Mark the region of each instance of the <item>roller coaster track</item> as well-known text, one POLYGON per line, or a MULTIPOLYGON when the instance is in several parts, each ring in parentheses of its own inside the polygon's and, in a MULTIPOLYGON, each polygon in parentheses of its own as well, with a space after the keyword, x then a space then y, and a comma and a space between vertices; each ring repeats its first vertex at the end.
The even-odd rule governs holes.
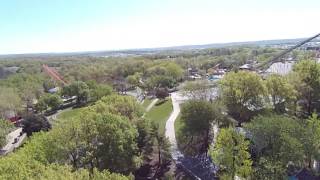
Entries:
POLYGON ((51 68, 44 64, 43 66, 42 64, 42 67, 44 71, 45 72, 52 78, 56 81, 62 83, 64 85, 68 84, 67 83, 62 77, 55 69, 51 68))
POLYGON ((320 33, 307 39, 300 42, 296 45, 282 52, 276 56, 271 59, 271 60, 264 63, 260 64, 256 67, 257 69, 260 68, 266 67, 266 65, 270 65, 277 62, 280 62, 282 57, 289 53, 297 48, 298 48, 307 43, 318 37, 320 37, 320 33))

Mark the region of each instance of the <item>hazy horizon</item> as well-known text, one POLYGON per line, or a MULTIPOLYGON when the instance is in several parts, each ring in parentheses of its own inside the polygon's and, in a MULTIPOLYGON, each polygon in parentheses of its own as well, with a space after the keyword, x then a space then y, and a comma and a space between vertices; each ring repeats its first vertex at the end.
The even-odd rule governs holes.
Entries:
POLYGON ((0 8, 0 23, 3 25, 0 30, 0 54, 54 53, 67 52, 118 50, 154 48, 191 45, 197 45, 236 42, 282 39, 291 39, 309 37, 317 34, 320 29, 320 24, 315 22, 320 16, 317 7, 320 7, 320 2, 315 0, 294 2, 287 0, 279 2, 275 0, 264 2, 258 2, 253 0, 237 1, 228 0, 222 1, 197 0, 191 1, 184 1, 180 0, 172 1, 166 0, 159 2, 143 0, 133 1, 129 0, 117 1, 96 1, 92 2, 80 0, 45 2, 37 0, 27 1, 12 0, 14 1, 3 2, 0 8))
MULTIPOLYGON (((290 40, 301 39, 310 38, 308 37, 296 37, 296 38, 276 39, 264 39, 248 41, 241 41, 221 42, 215 42, 203 44, 186 44, 169 46, 155 47, 140 47, 134 48, 114 49, 104 49, 90 50, 76 51, 78 50, 72 51, 64 51, 44 52, 32 52, 20 53, 0 54, 0 56, 4 55, 4 56, 8 55, 12 55, 37 54, 54 54, 73 53, 77 53, 96 52, 108 52, 125 51, 144 50, 163 49, 172 49, 181 47, 196 46, 216 45, 226 45, 236 43, 234 44, 241 43, 250 43, 266 41, 271 41, 276 40, 274 41, 280 40, 278 41, 285 40, 290 40)), ((314 34, 309 37, 316 35, 314 34)))

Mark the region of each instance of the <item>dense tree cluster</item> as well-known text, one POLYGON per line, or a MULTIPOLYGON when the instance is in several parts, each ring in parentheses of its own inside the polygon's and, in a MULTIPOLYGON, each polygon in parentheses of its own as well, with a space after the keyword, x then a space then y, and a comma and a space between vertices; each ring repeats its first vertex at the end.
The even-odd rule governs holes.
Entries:
MULTIPOLYGON (((104 97, 94 105, 84 108, 79 117, 61 119, 49 132, 45 132, 50 126, 44 117, 31 115, 26 117, 23 122, 24 126, 24 130, 28 135, 32 135, 31 139, 17 152, 4 158, 0 159, 1 162, 18 164, 17 160, 22 158, 22 166, 19 173, 27 173, 19 175, 22 177, 33 177, 37 175, 30 172, 35 164, 40 173, 38 177, 48 178, 54 173, 61 173, 72 179, 77 178, 86 178, 89 172, 91 177, 108 177, 125 178, 124 176, 108 173, 108 171, 128 175, 132 173, 142 165, 143 158, 152 152, 153 147, 155 147, 159 157, 159 166, 166 163, 170 158, 168 151, 169 146, 164 135, 158 133, 158 128, 152 128, 151 123, 144 119, 141 119, 142 113, 140 106, 132 97, 126 96, 113 95, 104 97), (77 171, 71 172, 71 167, 77 171), (22 167, 26 168, 23 171, 22 167), (41 131, 40 133, 34 133, 41 131)), ((4 177, 9 176, 5 172, 4 177)))
POLYGON ((251 119, 254 116, 264 110, 271 109, 277 113, 284 113, 303 116, 310 116, 313 111, 317 111, 319 106, 318 97, 320 86, 319 82, 320 65, 311 60, 306 61, 301 61, 295 65, 292 73, 286 76, 272 75, 268 76, 265 81, 255 73, 246 71, 232 72, 228 73, 223 79, 220 84, 221 92, 221 96, 227 108, 229 114, 237 120, 240 124, 251 119))
POLYGON ((212 128, 214 124, 218 124, 225 120, 225 118, 221 111, 222 107, 217 103, 211 103, 207 101, 201 100, 192 100, 187 102, 182 105, 181 114, 181 118, 184 123, 183 130, 185 138, 188 138, 187 147, 185 148, 185 152, 195 155, 198 153, 206 153, 212 141, 212 136, 215 134, 212 134, 212 128))
POLYGON ((255 174, 262 179, 273 177, 276 179, 283 179, 287 174, 289 169, 286 167, 291 167, 291 170, 298 169, 305 167, 305 162, 311 170, 313 161, 319 157, 319 153, 318 149, 319 143, 320 121, 315 114, 308 119, 302 121, 294 118, 276 115, 268 116, 259 116, 246 125, 245 127, 250 135, 254 147, 255 161, 255 174))
POLYGON ((56 94, 43 94, 39 99, 35 107, 39 112, 42 112, 48 109, 49 107, 51 110, 55 110, 58 109, 60 105, 62 105, 63 102, 60 96, 56 94))
POLYGON ((252 169, 252 163, 251 156, 249 150, 249 142, 245 139, 244 135, 238 133, 232 128, 224 128, 220 130, 220 131, 215 144, 209 151, 209 153, 213 160, 219 167, 219 174, 222 179, 234 179, 236 176, 242 178, 249 179, 252 175, 253 170, 252 169))
MULTIPOLYGON (((287 76, 273 75, 262 77, 256 73, 238 70, 238 66, 251 62, 265 62, 279 52, 279 49, 255 47, 231 47, 185 51, 163 52, 157 54, 134 57, 48 57, 46 63, 57 70, 68 83, 55 94, 47 94, 48 90, 59 85, 40 70, 44 60, 36 58, 17 59, 0 62, 1 67, 19 66, 17 72, 6 75, 0 81, 0 112, 2 118, 7 118, 8 114, 26 114, 22 123, 24 132, 29 135, 29 139, 24 146, 12 154, 0 159, 0 179, 126 179, 151 158, 156 158, 158 167, 153 178, 158 178, 157 174, 161 167, 169 164, 171 158, 169 151, 170 144, 164 134, 159 131, 159 125, 142 118, 143 111, 135 98, 113 94, 113 88, 122 94, 137 87, 160 99, 165 99, 188 75, 187 68, 198 69, 197 73, 204 76, 210 68, 217 66, 230 70, 218 84, 207 83, 207 81, 197 81, 185 83, 182 91, 190 100, 183 104, 180 115, 183 135, 177 139, 184 142, 178 146, 188 155, 208 154, 219 167, 218 175, 222 179, 281 179, 305 167, 312 170, 312 164, 319 159, 320 119, 315 115, 319 112, 320 76, 320 65, 312 60, 315 54, 294 51, 290 56, 299 61, 294 67, 292 72, 287 76), (84 106, 82 113, 78 116, 59 120, 52 127, 42 113, 64 107, 62 98, 68 98, 76 96, 77 106, 84 106), (36 108, 38 114, 33 114, 30 107, 36 108), (218 135, 214 132, 216 127, 220 128, 218 135)), ((0 120, 0 147, 6 143, 5 137, 13 127, 5 121, 0 120)))

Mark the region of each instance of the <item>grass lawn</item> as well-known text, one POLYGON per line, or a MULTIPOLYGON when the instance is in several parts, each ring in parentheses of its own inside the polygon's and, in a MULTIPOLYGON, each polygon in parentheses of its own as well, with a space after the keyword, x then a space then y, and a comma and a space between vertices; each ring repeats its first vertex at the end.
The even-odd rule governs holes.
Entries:
POLYGON ((185 139, 183 135, 183 129, 184 123, 181 119, 181 112, 175 121, 174 128, 175 128, 175 132, 177 143, 179 148, 180 148, 182 144, 182 147, 185 141, 185 139))
POLYGON ((83 113, 84 108, 74 108, 76 109, 67 110, 58 115, 57 116, 58 121, 60 119, 67 119, 71 118, 80 117, 81 113, 82 111, 83 113))
POLYGON ((146 109, 149 105, 150 105, 153 100, 154 99, 145 98, 144 102, 142 103, 142 107, 143 107, 145 111, 146 109))
POLYGON ((173 109, 171 99, 170 99, 168 100, 167 100, 163 103, 158 104, 159 102, 154 106, 153 107, 150 111, 146 113, 145 118, 149 119, 153 122, 155 122, 159 124, 159 131, 162 133, 166 132, 165 131, 165 126, 166 122, 170 115, 173 109))

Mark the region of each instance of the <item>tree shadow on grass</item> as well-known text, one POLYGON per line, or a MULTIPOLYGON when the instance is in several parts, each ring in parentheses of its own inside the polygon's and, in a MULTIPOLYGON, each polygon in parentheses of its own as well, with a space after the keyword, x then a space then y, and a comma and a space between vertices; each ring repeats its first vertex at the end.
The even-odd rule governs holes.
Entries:
POLYGON ((163 104, 167 101, 169 100, 167 99, 162 99, 164 100, 159 100, 155 105, 155 106, 159 106, 163 104))

